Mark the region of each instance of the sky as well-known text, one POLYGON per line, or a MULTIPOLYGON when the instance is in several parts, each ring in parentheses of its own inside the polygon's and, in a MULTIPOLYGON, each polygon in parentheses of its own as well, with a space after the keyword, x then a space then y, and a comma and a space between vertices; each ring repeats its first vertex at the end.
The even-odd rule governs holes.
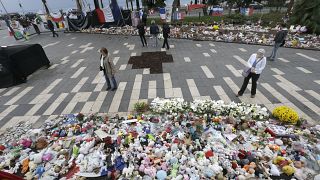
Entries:
MULTIPOLYGON (((3 3, 6 9, 9 13, 12 12, 19 12, 23 13, 23 11, 26 12, 38 12, 39 10, 43 10, 43 8, 41 0, 1 0, 3 3), (19 7, 19 2, 21 2, 22 6, 22 8, 19 7)), ((76 6, 75 0, 47 0, 48 5, 50 11, 55 12, 59 10, 59 9, 63 9, 66 10, 70 8, 75 8, 76 6)), ((119 6, 125 7, 126 5, 125 0, 117 0, 119 6)), ((91 4, 91 8, 94 7, 93 2, 93 0, 83 0, 83 1, 91 4)), ((0 4, 0 14, 4 14, 5 12, 2 6, 0 4)), ((188 0, 181 0, 181 4, 185 4, 190 1, 188 0)), ((105 2, 108 0, 102 0, 105 2)), ((135 5, 135 0, 133 4, 135 5)))

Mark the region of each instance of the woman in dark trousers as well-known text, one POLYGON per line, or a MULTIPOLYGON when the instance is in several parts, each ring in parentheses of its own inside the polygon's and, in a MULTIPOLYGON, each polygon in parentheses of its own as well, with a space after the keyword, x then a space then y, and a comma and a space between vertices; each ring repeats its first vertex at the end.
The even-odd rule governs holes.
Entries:
POLYGON ((147 47, 147 44, 145 36, 145 27, 144 23, 140 22, 137 27, 138 29, 139 34, 143 47, 146 45, 147 47))
POLYGON ((115 68, 113 63, 109 57, 109 54, 107 49, 103 47, 100 50, 101 55, 100 58, 100 71, 103 71, 107 84, 107 91, 111 89, 113 91, 117 89, 117 83, 114 76, 115 74, 115 68), (113 88, 111 87, 111 83, 109 77, 111 77, 111 80, 113 84, 113 88))
POLYGON ((169 48, 168 39, 170 32, 170 28, 168 24, 166 23, 164 23, 163 26, 163 34, 164 40, 162 48, 165 48, 165 44, 167 47, 168 50, 169 48))
POLYGON ((262 71, 265 67, 266 63, 266 57, 264 57, 265 51, 264 49, 259 49, 257 53, 253 54, 252 54, 247 63, 247 65, 250 69, 249 70, 250 72, 247 77, 245 77, 244 81, 241 88, 236 96, 238 96, 236 97, 242 96, 246 89, 249 82, 250 78, 252 78, 251 97, 252 98, 254 98, 256 93, 257 83, 257 82, 262 71))
POLYGON ((50 31, 52 32, 54 38, 56 34, 57 38, 58 37, 60 36, 55 32, 54 27, 54 26, 51 20, 47 20, 47 24, 50 31))

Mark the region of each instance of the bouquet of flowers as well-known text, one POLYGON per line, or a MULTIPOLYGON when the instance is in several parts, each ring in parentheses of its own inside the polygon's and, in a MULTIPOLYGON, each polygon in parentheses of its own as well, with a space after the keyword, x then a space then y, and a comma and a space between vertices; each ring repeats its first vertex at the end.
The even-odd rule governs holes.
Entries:
POLYGON ((165 99, 156 98, 151 102, 150 107, 150 108, 152 112, 161 114, 164 113, 172 113, 183 112, 188 111, 189 107, 188 103, 184 101, 185 100, 181 98, 165 99))
POLYGON ((291 108, 286 106, 280 106, 276 108, 275 108, 272 113, 273 116, 278 119, 282 122, 293 124, 296 124, 298 122, 299 118, 299 116, 297 112, 291 108))

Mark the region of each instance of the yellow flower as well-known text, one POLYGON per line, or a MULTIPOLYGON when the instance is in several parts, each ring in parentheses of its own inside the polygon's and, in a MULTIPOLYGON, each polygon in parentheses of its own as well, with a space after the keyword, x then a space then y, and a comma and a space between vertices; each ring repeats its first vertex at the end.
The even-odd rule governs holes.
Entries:
POLYGON ((296 124, 299 119, 299 117, 298 113, 291 108, 286 106, 279 106, 274 109, 272 115, 276 118, 280 120, 282 122, 287 123, 296 124))

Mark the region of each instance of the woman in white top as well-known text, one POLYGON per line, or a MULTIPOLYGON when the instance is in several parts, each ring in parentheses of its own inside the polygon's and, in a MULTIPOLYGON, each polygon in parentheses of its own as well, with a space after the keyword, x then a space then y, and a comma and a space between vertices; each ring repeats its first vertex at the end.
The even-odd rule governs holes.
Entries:
POLYGON ((265 67, 266 63, 266 57, 264 56, 265 52, 265 50, 263 49, 259 49, 257 53, 251 55, 247 63, 247 65, 250 69, 250 72, 247 77, 245 77, 244 81, 240 90, 236 96, 242 96, 246 89, 249 82, 250 78, 252 78, 251 97, 252 98, 254 98, 256 93, 257 83, 257 82, 262 71, 265 67))

